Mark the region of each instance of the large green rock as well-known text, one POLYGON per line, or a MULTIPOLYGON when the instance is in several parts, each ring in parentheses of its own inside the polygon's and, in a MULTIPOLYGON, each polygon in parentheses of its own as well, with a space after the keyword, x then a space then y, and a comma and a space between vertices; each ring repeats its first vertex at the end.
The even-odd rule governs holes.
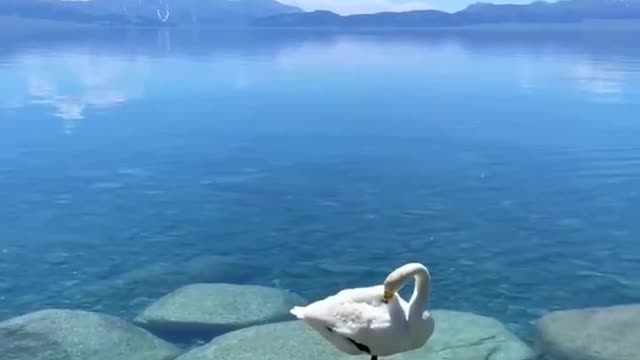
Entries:
POLYGON ((548 358, 556 360, 636 360, 640 359, 640 305, 623 305, 619 306, 559 311, 549 313, 537 322, 537 346, 548 358))
POLYGON ((164 296, 152 304, 134 319, 135 323, 152 331, 159 334, 196 334, 202 336, 212 336, 250 326, 294 319, 289 311, 294 305, 302 305, 306 302, 299 296, 284 290, 261 286, 218 283, 216 284, 195 284, 184 286, 164 296))
MULTIPOLYGON (((429 342, 421 349, 390 357, 385 357, 384 360, 529 360, 535 357, 531 349, 507 330, 501 323, 493 319, 469 313, 439 310, 432 312, 436 322, 435 332, 429 342)), ((341 353, 317 334, 301 321, 290 321, 253 327, 232 332, 214 339, 206 345, 195 349, 181 356, 177 360, 301 360, 353 360, 354 357, 341 353)))
POLYGON ((181 353, 176 347, 156 337, 147 331, 116 317, 89 312, 68 310, 43 310, 18 317, 0 323, 0 358, 4 360, 113 360, 117 359, 136 360, 173 360, 181 353))

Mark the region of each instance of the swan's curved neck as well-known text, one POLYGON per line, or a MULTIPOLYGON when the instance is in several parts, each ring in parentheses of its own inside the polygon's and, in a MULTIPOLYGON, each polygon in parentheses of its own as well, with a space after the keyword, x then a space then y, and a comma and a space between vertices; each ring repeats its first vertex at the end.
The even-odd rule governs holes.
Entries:
POLYGON ((427 268, 423 265, 419 263, 409 263, 395 270, 387 277, 386 284, 394 284, 396 289, 398 289, 412 277, 414 278, 414 290, 409 302, 409 317, 419 316, 421 319, 423 311, 428 300, 431 282, 431 276, 427 268))
POLYGON ((409 313, 409 317, 418 316, 422 319, 422 314, 428 300, 431 282, 431 277, 429 272, 425 266, 419 265, 411 273, 415 279, 414 286, 414 290, 409 302, 410 311, 409 313))

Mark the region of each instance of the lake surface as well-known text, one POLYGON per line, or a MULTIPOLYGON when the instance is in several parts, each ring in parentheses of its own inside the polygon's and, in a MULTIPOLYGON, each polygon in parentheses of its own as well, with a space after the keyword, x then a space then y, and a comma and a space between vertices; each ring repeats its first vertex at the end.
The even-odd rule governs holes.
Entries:
POLYGON ((339 33, 303 31, 207 32, 63 30, 14 36, 0 47, 0 320, 43 308, 60 307, 93 310, 130 318, 156 298, 185 283, 212 281, 268 285, 291 290, 312 301, 344 288, 379 284, 390 270, 406 262, 420 261, 429 267, 434 280, 429 308, 468 311, 497 318, 523 338, 531 339, 533 321, 550 310, 640 302, 640 50, 637 33, 564 31, 384 32, 339 33))

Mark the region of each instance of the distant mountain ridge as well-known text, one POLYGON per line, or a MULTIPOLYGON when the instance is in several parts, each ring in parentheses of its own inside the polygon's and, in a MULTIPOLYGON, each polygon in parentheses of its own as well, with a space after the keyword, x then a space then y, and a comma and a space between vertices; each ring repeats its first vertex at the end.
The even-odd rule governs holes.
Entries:
POLYGON ((499 5, 483 2, 473 4, 460 11, 452 13, 435 10, 425 10, 342 16, 329 11, 302 12, 299 8, 283 4, 275 0, 0 0, 0 28, 4 19, 44 20, 68 24, 83 24, 113 26, 200 26, 205 27, 220 26, 287 27, 334 27, 338 28, 381 27, 450 27, 476 25, 520 23, 538 24, 577 23, 588 20, 640 20, 640 0, 560 0, 556 2, 537 1, 524 5, 499 5))
POLYGON ((576 23, 589 20, 640 20, 640 0, 562 0, 555 2, 538 1, 525 5, 500 5, 488 3, 475 3, 462 10, 454 13, 450 13, 436 10, 423 10, 393 13, 389 12, 343 16, 327 11, 304 12, 291 14, 281 14, 258 18, 252 22, 252 26, 263 27, 416 27, 446 27, 493 24, 524 23, 549 24, 556 23, 576 23))
POLYGON ((210 26, 236 24, 247 24, 256 18, 280 14, 288 14, 302 11, 301 9, 280 3, 274 0, 85 0, 0 0, 0 16, 18 18, 58 21, 67 23, 117 25, 178 26, 184 25, 199 26, 210 26))

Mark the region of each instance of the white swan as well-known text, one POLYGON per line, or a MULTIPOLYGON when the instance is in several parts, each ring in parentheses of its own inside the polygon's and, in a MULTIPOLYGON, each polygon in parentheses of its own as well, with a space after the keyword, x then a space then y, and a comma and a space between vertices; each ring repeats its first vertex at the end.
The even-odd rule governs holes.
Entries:
POLYGON ((386 356, 420 348, 426 343, 434 332, 435 324, 429 312, 424 310, 429 294, 431 279, 428 269, 420 263, 409 263, 398 268, 389 274, 383 285, 343 290, 334 295, 310 304, 305 307, 293 307, 291 313, 305 322, 338 349, 350 355, 369 354, 372 360, 377 360, 378 356, 386 356), (397 293, 411 276, 415 278, 414 291, 408 303, 397 293))

